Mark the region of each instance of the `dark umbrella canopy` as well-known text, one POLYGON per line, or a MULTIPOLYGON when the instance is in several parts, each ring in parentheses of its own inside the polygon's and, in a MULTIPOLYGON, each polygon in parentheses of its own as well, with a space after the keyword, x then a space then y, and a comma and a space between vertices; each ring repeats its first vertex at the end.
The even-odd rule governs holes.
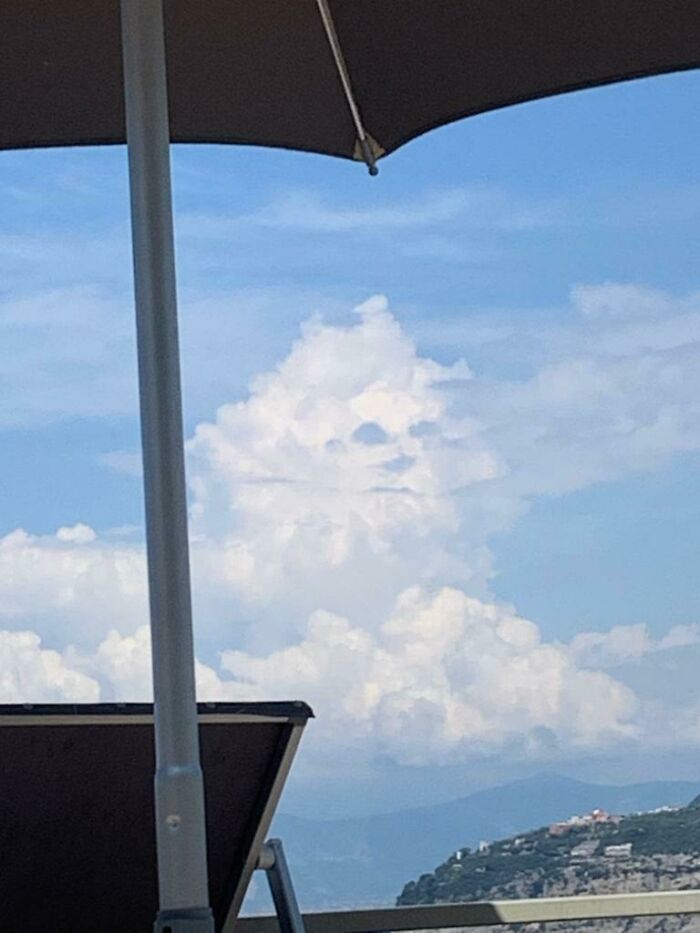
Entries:
MULTIPOLYGON (((538 97, 621 80, 700 66, 700 0, 327 0, 357 106, 377 155, 389 152, 427 130, 462 117, 538 97)), ((165 0, 171 132, 173 141, 261 144, 358 158, 357 134, 316 0, 165 0)), ((56 145, 118 143, 125 139, 119 0, 0 0, 0 149, 56 145)))

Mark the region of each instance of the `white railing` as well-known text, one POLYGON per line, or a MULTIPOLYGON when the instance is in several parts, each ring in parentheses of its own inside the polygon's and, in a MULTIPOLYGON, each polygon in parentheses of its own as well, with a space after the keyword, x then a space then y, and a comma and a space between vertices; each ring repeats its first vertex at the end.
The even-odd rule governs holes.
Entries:
MULTIPOLYGON (((448 929, 521 923, 549 922, 700 913, 700 889, 632 894, 619 894, 479 902, 307 913, 302 916, 306 933, 392 933, 400 931, 448 929)), ((277 916, 241 917, 236 924, 235 933, 280 933, 277 916)))

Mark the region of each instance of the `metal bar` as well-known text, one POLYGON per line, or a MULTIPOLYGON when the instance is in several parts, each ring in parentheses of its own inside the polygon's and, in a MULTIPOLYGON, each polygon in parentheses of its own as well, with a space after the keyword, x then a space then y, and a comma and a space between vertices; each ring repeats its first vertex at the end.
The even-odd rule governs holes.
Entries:
MULTIPOLYGON (((514 900, 328 912, 303 914, 306 933, 384 933, 394 931, 463 928, 521 923, 532 923, 700 913, 700 890, 690 891, 673 891, 633 894, 621 894, 514 900)), ((236 925, 236 933, 281 933, 276 916, 242 917, 236 925)))
POLYGON ((177 316, 164 26, 162 0, 121 0, 122 36, 136 310, 139 377, 154 694, 156 760, 155 793, 160 908, 155 929, 177 933, 214 933, 208 897, 203 779, 200 763, 195 687, 177 316))
POLYGON ((269 839, 265 846, 271 856, 272 864, 265 869, 278 920, 280 933, 305 933, 305 929, 299 908, 291 876, 281 840, 277 839, 269 839))
MULTIPOLYGON (((154 721, 153 714, 135 714, 122 716, 114 714, 107 715, 91 715, 21 716, 0 716, 0 728, 18 726, 22 727, 71 726, 89 726, 152 725, 154 721)), ((266 723, 279 725, 289 721, 279 717, 250 714, 215 714, 200 715, 199 720, 200 724, 227 724, 231 723, 242 724, 248 723, 255 724, 266 723)))
POLYGON ((275 863, 275 853, 273 848, 266 843, 261 847, 256 866, 256 870, 266 871, 272 868, 275 863))
POLYGON ((231 933, 237 926, 237 918, 252 875, 258 864, 264 841, 269 829, 298 747, 304 727, 303 725, 294 725, 290 734, 263 812, 261 816, 237 887, 233 897, 221 933, 231 933))
POLYGON ((376 163, 376 155, 372 145, 372 141, 365 129, 360 111, 353 90, 347 65, 335 26, 328 0, 317 0, 317 4, 343 89, 357 134, 359 148, 362 156, 368 167, 370 175, 375 176, 379 173, 376 163))

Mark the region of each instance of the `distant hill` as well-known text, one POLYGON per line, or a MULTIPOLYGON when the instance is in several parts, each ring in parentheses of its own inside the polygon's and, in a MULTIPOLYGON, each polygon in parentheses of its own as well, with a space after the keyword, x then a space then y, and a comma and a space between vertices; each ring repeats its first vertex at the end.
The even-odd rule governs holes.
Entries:
MULTIPOLYGON (((651 809, 667 804, 683 804, 700 793, 700 782, 655 782, 624 786, 594 785, 555 775, 543 775, 486 790, 447 803, 364 818, 316 821, 279 813, 270 834, 283 838, 301 905, 307 909, 392 904, 406 881, 430 870, 458 848, 476 846, 482 840, 502 839, 598 806, 616 814, 651 809)), ((248 901, 246 909, 256 911, 263 906, 259 897, 248 901)))
MULTIPOLYGON (((592 894, 697 888, 700 884, 700 800, 696 798, 686 807, 634 814, 623 817, 613 816, 599 811, 480 846, 476 851, 466 848, 458 850, 434 870, 405 885, 396 903, 403 905, 592 894)), ((628 933, 665 932, 700 929, 698 918, 663 917, 659 918, 636 918, 623 921, 591 921, 575 926, 579 929, 606 931, 624 930, 628 933)), ((541 926, 543 931, 571 929, 572 923, 541 926)), ((539 930, 541 925, 527 925, 526 930, 539 930)))

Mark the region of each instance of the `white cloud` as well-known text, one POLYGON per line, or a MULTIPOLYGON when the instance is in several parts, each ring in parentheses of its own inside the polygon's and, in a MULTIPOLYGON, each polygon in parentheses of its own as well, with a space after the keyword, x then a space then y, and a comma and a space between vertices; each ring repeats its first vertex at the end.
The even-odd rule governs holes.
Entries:
MULTIPOLYGON (((87 672, 101 684, 102 697, 125 702, 151 702, 153 694, 151 664, 151 645, 149 627, 144 625, 139 627, 131 634, 123 635, 112 629, 100 644, 94 654, 89 656, 79 656, 73 653, 74 663, 87 672)), ((198 699, 204 701, 241 700, 249 698, 245 688, 230 680, 222 679, 213 668, 196 660, 196 679, 198 699)))
MULTIPOLYGON (((44 648, 39 635, 30 630, 0 631, 0 702, 12 703, 67 702, 94 702, 111 700, 123 702, 152 702, 152 686, 150 633, 148 626, 141 626, 131 634, 122 635, 113 628, 90 655, 70 645, 62 652, 44 648)), ((198 697, 203 700, 240 700, 248 698, 247 689, 228 679, 223 679, 209 666, 196 661, 196 676, 198 697)))
MULTIPOLYGON (((363 304, 353 324, 340 326, 312 318, 279 366, 255 378, 245 399, 222 406, 213 421, 199 424, 189 445, 197 632, 209 664, 197 663, 200 694, 209 699, 305 698, 318 708, 317 734, 336 749, 364 747, 406 762, 447 760, 505 746, 533 754, 604 746, 614 741, 649 741, 657 726, 629 688, 604 670, 699 640, 697 626, 676 627, 660 638, 640 625, 578 635, 569 646, 543 640, 537 626, 488 598, 492 565, 487 542, 494 529, 506 529, 535 496, 552 495, 657 465, 678 450, 694 450, 700 442, 699 375, 696 345, 697 298, 677 300, 633 287, 603 286, 578 290, 573 297, 574 325, 541 333, 539 357, 519 379, 486 379, 461 361, 447 366, 421 354, 380 297, 363 304), (222 670, 211 659, 223 649, 222 670)), ((127 539, 77 524, 45 537, 16 531, 0 539, 0 622, 8 631, 8 671, 38 666, 38 684, 15 672, 8 694, 36 691, 144 700, 150 693, 150 663, 143 550, 127 539), (60 654, 42 649, 38 637, 75 647, 60 654)), ((498 339, 519 340, 516 327, 498 339)))
POLYGON ((616 626, 605 632, 583 632, 575 636, 570 645, 570 651, 576 663, 597 668, 607 668, 638 660, 650 654, 674 648, 691 646, 700 644, 700 625, 675 625, 660 638, 653 638, 645 624, 616 626))
POLYGON ((294 602, 299 591, 315 599, 329 595, 332 588, 356 590, 358 579, 396 592, 397 577, 403 584, 443 573, 468 579, 472 571, 450 543, 459 529, 460 519, 455 494, 497 476, 503 467, 497 455, 483 444, 477 419, 452 415, 447 384, 471 380, 471 372, 463 361, 447 367, 421 357, 388 310, 385 299, 377 298, 358 308, 359 322, 349 327, 328 326, 317 320, 309 322, 288 357, 273 371, 255 379, 248 400, 219 408, 215 423, 200 424, 188 448, 193 495, 193 526, 197 536, 210 544, 220 574, 252 599, 266 601, 280 594, 294 602))
MULTIPOLYGON (((301 642, 260 657, 242 651, 224 651, 220 671, 197 661, 198 696, 204 700, 252 700, 304 698, 315 706, 320 717, 312 732, 312 759, 359 748, 368 756, 379 753, 413 764, 444 761, 508 745, 522 746, 524 752, 542 753, 542 746, 590 747, 635 734, 636 701, 631 691, 605 674, 577 667, 570 652, 560 645, 543 643, 536 626, 504 607, 476 600, 453 588, 432 592, 415 586, 400 595, 390 616, 375 635, 322 609, 312 614, 301 642)), ((94 702, 98 700, 147 701, 152 696, 150 635, 145 625, 126 635, 111 629, 91 654, 71 647, 62 653, 41 648, 40 636, 30 631, 0 632, 0 692, 5 702, 58 701, 94 702)))
POLYGON ((485 186, 474 186, 449 189, 434 189, 417 195, 411 199, 368 206, 346 205, 324 201, 311 191, 292 191, 252 213, 239 217, 221 217, 202 215, 189 215, 183 218, 183 227, 188 236, 220 237, 234 233, 242 228, 259 227, 284 231, 293 230, 325 234, 362 234, 371 235, 428 228, 445 229, 446 225, 459 223, 462 228, 488 229, 506 232, 514 232, 550 226, 560 220, 561 208, 553 203, 520 203, 501 189, 485 186))
MULTIPOLYGON (((436 590, 414 587, 400 594, 390 615, 375 634, 337 615, 320 610, 312 614, 300 642, 262 655, 233 650, 223 651, 220 670, 198 661, 196 667, 198 695, 201 700, 259 700, 304 698, 320 715, 306 740, 308 765, 313 771, 331 756, 387 756, 407 765, 436 765, 496 751, 539 758, 600 750, 621 742, 657 747, 700 740, 700 715, 695 706, 663 711, 658 703, 640 702, 630 688, 600 669, 651 653, 700 642, 697 627, 678 626, 654 641, 638 626, 578 635, 569 646, 543 640, 537 626, 505 606, 474 599, 451 587, 436 590), (669 715, 676 726, 672 736, 668 728, 669 715)), ((128 635, 111 630, 91 654, 70 647, 62 653, 41 648, 39 636, 30 631, 0 632, 0 692, 6 702, 121 700, 148 701, 152 696, 150 635, 145 625, 128 635)))
POLYGON ((72 668, 62 654, 54 650, 43 649, 38 635, 30 631, 12 631, 0 630, 0 701, 4 703, 51 702, 71 701, 76 702, 96 702, 99 697, 99 686, 96 681, 72 668))
POLYGON ((637 470, 656 469, 675 453, 700 450, 700 355, 697 351, 700 334, 700 295, 676 299, 643 287, 607 285, 574 289, 573 304, 561 325, 527 325, 503 337, 512 350, 515 346, 527 368, 520 379, 476 379, 473 392, 463 397, 467 412, 480 419, 483 440, 507 462, 510 471, 494 487, 494 498, 502 502, 509 498, 516 506, 537 496, 564 494, 597 482, 616 479, 637 470))
POLYGON ((147 617, 146 579, 143 549, 118 542, 108 543, 87 526, 78 524, 72 528, 62 528, 53 536, 34 536, 20 529, 0 538, 0 624, 10 627, 26 626, 63 643, 75 642, 82 645, 94 645, 111 626, 127 632, 147 617))
POLYGON ((363 746, 412 764, 443 761, 475 751, 516 744, 541 752, 543 738, 556 745, 588 747, 635 735, 637 703, 631 690, 602 672, 578 667, 565 647, 542 641, 537 626, 506 608, 467 597, 464 593, 448 587, 433 593, 416 586, 400 594, 393 612, 375 635, 335 615, 320 611, 311 616, 303 641, 260 658, 240 651, 225 651, 221 663, 256 699, 304 697, 322 713, 315 731, 328 752, 338 745, 363 746))
POLYGON ((59 528, 56 533, 56 537, 59 541, 78 544, 85 544, 90 543, 96 540, 96 534, 94 530, 81 522, 73 526, 59 528))

